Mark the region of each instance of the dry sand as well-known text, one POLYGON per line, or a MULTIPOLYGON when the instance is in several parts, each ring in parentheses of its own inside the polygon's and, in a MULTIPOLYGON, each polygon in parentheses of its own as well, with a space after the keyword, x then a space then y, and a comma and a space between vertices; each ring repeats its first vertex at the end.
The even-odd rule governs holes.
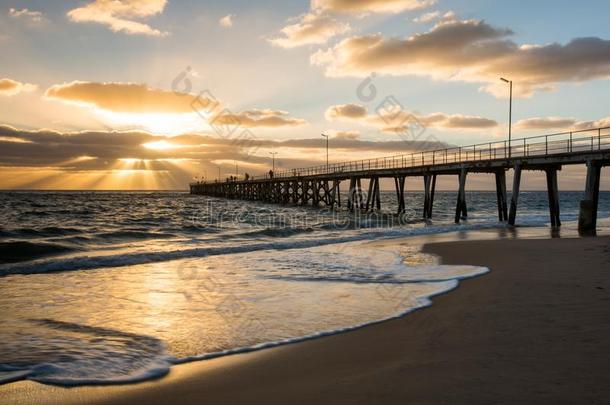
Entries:
POLYGON ((442 256, 444 263, 483 265, 493 269, 489 274, 462 282, 457 290, 436 298, 432 307, 401 318, 343 334, 262 351, 177 366, 163 379, 134 385, 99 387, 60 388, 29 382, 18 382, 0 387, 0 402, 20 404, 59 404, 82 403, 113 404, 247 404, 315 404, 503 403, 610 403, 610 237, 577 239, 469 241, 431 244, 425 250, 442 256))

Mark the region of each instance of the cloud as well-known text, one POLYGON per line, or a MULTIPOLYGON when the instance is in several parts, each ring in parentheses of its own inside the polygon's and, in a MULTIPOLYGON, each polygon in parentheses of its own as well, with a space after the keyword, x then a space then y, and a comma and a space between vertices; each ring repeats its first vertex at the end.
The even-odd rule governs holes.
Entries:
POLYGON ((580 121, 575 124, 575 129, 578 130, 582 130, 598 128, 606 128, 610 127, 610 117, 605 117, 607 118, 602 118, 597 120, 591 121, 580 121))
POLYGON ((420 16, 413 19, 414 22, 419 23, 426 23, 431 22, 435 20, 440 16, 440 12, 438 11, 432 11, 434 12, 429 12, 425 13, 420 16))
POLYGON ((228 14, 220 19, 219 22, 219 26, 223 27, 224 28, 229 28, 233 26, 233 18, 236 16, 232 14, 228 14))
POLYGON ((195 96, 190 94, 167 91, 150 88, 143 84, 123 83, 103 83, 74 81, 74 82, 51 86, 44 95, 48 98, 70 103, 95 107, 103 110, 120 113, 192 113, 216 102, 204 97, 199 98, 198 103, 194 103, 195 96))
POLYGON ((365 15, 371 13, 388 13, 392 14, 424 8, 434 4, 436 0, 360 0, 356 1, 350 0, 312 0, 310 11, 290 20, 288 25, 281 29, 278 37, 268 39, 271 44, 285 48, 292 48, 307 45, 316 45, 323 44, 334 37, 348 32, 352 29, 349 24, 336 19, 335 16, 339 14, 354 14, 365 15))
POLYGON ((75 82, 51 86, 45 93, 46 98, 80 106, 98 109, 102 116, 106 115, 105 119, 123 129, 128 128, 149 129, 157 133, 179 132, 204 129, 211 127, 219 131, 232 130, 239 127, 250 128, 276 128, 301 126, 307 124, 305 120, 292 117, 288 112, 271 109, 252 109, 240 112, 231 111, 212 95, 205 92, 198 95, 150 88, 144 84, 124 83, 75 82))
POLYGON ((95 0, 85 6, 70 10, 67 14, 72 21, 81 23, 90 22, 98 23, 108 26, 113 32, 123 32, 129 34, 133 34, 153 36, 164 36, 168 34, 143 23, 135 20, 144 19, 163 13, 167 0, 95 0))
MULTIPOLYGON (((408 153, 414 151, 441 149, 448 146, 445 142, 433 141, 400 140, 392 141, 370 141, 346 137, 337 137, 332 139, 332 149, 335 151, 343 151, 360 152, 365 153, 370 156, 370 153, 376 153, 385 154, 390 153, 394 154, 399 153, 408 153)), ((258 142, 258 146, 268 148, 317 149, 324 150, 326 146, 326 140, 321 138, 296 139, 281 141, 262 141, 258 142)))
POLYGON ((574 118, 560 117, 535 117, 521 120, 515 123, 515 128, 521 130, 585 130, 610 126, 610 117, 592 121, 580 121, 574 118))
POLYGON ((274 128, 300 126, 306 124, 306 120, 289 117, 289 113, 284 111, 267 109, 254 109, 237 113, 226 113, 216 116, 211 123, 213 125, 233 125, 242 126, 248 128, 255 128, 259 127, 274 128))
POLYGON ((551 129, 572 127, 576 124, 576 120, 572 118, 550 117, 536 117, 521 120, 515 123, 515 128, 522 130, 530 130, 551 129))
POLYGON ((419 116, 406 112, 393 120, 391 123, 381 117, 374 117, 371 122, 381 125, 381 131, 388 133, 400 133, 407 132, 414 126, 418 126, 441 129, 452 130, 478 130, 496 128, 499 124, 494 120, 478 116, 472 116, 457 114, 448 115, 443 113, 435 113, 419 116), (404 122, 404 124, 394 125, 400 121, 404 122))
POLYGON ((324 132, 324 133, 331 136, 333 139, 350 140, 358 140, 360 137, 360 133, 357 131, 344 131, 328 130, 324 132))
POLYGON ((9 16, 16 19, 24 19, 32 23, 41 23, 45 21, 45 19, 42 13, 38 11, 34 11, 27 9, 29 8, 24 8, 20 10, 13 8, 9 8, 9 16))
POLYGON ((443 14, 439 11, 435 11, 431 12, 425 13, 420 16, 413 19, 413 22, 420 23, 429 23, 437 20, 446 21, 450 21, 455 20, 456 16, 453 11, 449 11, 443 14))
POLYGON ((292 48, 306 45, 326 43, 332 37, 348 32, 350 28, 349 24, 340 22, 326 13, 321 13, 313 11, 302 15, 295 19, 289 20, 291 23, 280 30, 281 35, 275 38, 269 39, 269 42, 274 45, 285 48, 292 48))
POLYGON ((4 96, 8 97, 16 95, 23 92, 31 92, 36 90, 37 86, 33 84, 25 83, 6 78, 2 78, 0 81, 0 96, 4 96))
MULTIPOLYGON (((323 138, 277 140, 250 138, 246 140, 199 133, 188 133, 176 136, 154 135, 144 131, 95 131, 61 132, 47 129, 35 130, 24 130, 0 124, 0 188, 37 189, 185 189, 194 176, 205 176, 209 179, 215 178, 220 167, 223 177, 235 174, 235 162, 239 164, 240 174, 247 172, 254 176, 269 171, 270 157, 267 151, 274 150, 280 153, 276 159, 277 170, 318 165, 324 163, 326 142, 323 138)), ((371 157, 371 153, 381 156, 444 148, 449 146, 441 142, 392 140, 388 141, 368 141, 339 136, 332 139, 333 160, 342 161, 371 157)))
MULTIPOLYGON (((5 125, 0 125, 0 166, 33 167, 57 167, 63 170, 101 170, 116 167, 117 161, 126 160, 134 161, 145 160, 153 162, 168 159, 190 159, 202 164, 207 164, 214 160, 236 160, 247 161, 253 164, 260 162, 264 164, 264 169, 268 170, 268 156, 265 150, 256 155, 247 156, 248 152, 257 148, 286 150, 283 161, 289 160, 290 151, 298 152, 303 149, 314 149, 325 150, 325 140, 321 138, 309 139, 292 139, 284 140, 252 139, 244 145, 232 139, 203 134, 185 134, 172 137, 155 135, 142 131, 96 131, 60 132, 46 129, 36 130, 24 130, 5 125), (151 148, 150 143, 158 145, 173 145, 176 147, 160 148, 151 148)), ((413 150, 441 148, 447 145, 438 142, 390 141, 374 142, 339 136, 333 139, 333 150, 390 153, 413 150)), ((319 162, 310 160, 298 162, 300 166, 319 162)))
POLYGON ((451 20, 439 22, 428 31, 403 38, 388 38, 378 34, 346 38, 333 47, 312 55, 311 63, 325 68, 326 75, 332 77, 354 76, 363 78, 373 72, 391 75, 412 75, 425 76, 440 80, 464 81, 485 84, 481 89, 499 97, 507 96, 506 85, 498 80, 501 75, 514 81, 514 90, 516 96, 531 96, 534 92, 552 90, 557 83, 579 82, 610 77, 610 41, 594 37, 576 38, 564 45, 556 43, 545 45, 518 45, 507 38, 513 34, 510 29, 493 27, 484 21, 474 20, 451 20))
POLYGON ((363 105, 355 104, 342 104, 340 105, 335 105, 330 107, 326 110, 325 115, 326 119, 330 121, 337 120, 359 120, 367 118, 367 109, 363 105))
POLYGON ((494 120, 478 116, 470 116, 458 114, 448 115, 440 113, 436 113, 420 117, 418 118, 426 125, 449 129, 480 129, 497 127, 498 123, 494 120))
POLYGON ((425 8, 434 4, 436 0, 360 0, 356 1, 352 0, 312 0, 312 8, 330 12, 341 13, 366 14, 369 13, 389 13, 393 14, 425 8))
POLYGON ((375 127, 384 132, 393 133, 406 131, 414 125, 444 129, 485 129, 497 127, 498 123, 494 120, 482 117, 457 114, 449 115, 442 113, 434 113, 426 115, 421 115, 402 110, 396 112, 381 110, 375 114, 369 115, 366 107, 358 104, 343 104, 329 107, 326 111, 325 115, 328 121, 337 121, 354 122, 375 127))

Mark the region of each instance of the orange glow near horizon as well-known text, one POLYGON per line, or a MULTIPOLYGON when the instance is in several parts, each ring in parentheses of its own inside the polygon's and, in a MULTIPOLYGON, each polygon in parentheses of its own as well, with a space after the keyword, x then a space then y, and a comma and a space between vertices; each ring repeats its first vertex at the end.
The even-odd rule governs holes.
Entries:
POLYGON ((188 183, 192 178, 192 173, 197 173, 199 162, 188 159, 142 159, 127 158, 116 160, 108 169, 78 170, 70 170, 64 167, 0 167, 0 189, 34 189, 57 190, 75 190, 79 189, 96 190, 149 190, 172 189, 185 189, 188 183))

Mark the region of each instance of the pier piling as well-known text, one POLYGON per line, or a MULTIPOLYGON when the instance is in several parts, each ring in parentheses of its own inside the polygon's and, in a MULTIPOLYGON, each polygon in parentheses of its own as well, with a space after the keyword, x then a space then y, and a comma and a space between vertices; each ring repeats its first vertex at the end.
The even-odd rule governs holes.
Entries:
POLYGON ((521 178, 521 173, 522 169, 520 164, 516 164, 514 168, 513 186, 511 195, 511 199, 509 216, 508 221, 509 225, 513 226, 515 225, 518 200, 521 178))
POLYGON ((436 182, 436 175, 429 174, 425 174, 423 178, 424 180, 424 204, 423 219, 431 219, 432 217, 433 205, 434 197, 436 182))
POLYGON ((597 212, 598 208, 599 192, 601 169, 602 166, 600 162, 596 161, 589 161, 587 164, 587 169, 585 193, 584 198, 580 204, 580 208, 578 228, 580 233, 594 233, 596 229, 597 212))
POLYGON ((405 198, 404 194, 406 177, 404 176, 400 176, 398 177, 394 177, 396 191, 397 197, 397 202, 398 208, 397 210, 398 214, 404 213, 405 209, 405 198))
POLYGON ((504 169, 495 172, 496 189, 498 208, 498 216, 500 223, 508 220, 507 194, 506 187, 506 173, 504 169))
POLYGON ((465 193, 465 188, 467 172, 465 168, 461 168, 459 175, 459 185, 457 202, 456 207, 455 219, 455 223, 459 223, 461 219, 467 218, 467 207, 465 193))
POLYGON ((560 211, 559 196, 557 178, 557 168, 554 167, 546 169, 546 175, 548 195, 549 210, 550 216, 551 226, 555 228, 561 226, 560 215, 560 211))

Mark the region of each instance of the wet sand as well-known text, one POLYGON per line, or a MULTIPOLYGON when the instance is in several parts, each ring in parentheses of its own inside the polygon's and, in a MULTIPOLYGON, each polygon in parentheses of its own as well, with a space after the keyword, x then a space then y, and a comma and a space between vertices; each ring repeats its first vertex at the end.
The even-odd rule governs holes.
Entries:
POLYGON ((461 241, 426 245, 425 251, 439 255, 445 264, 467 264, 487 266, 493 271, 483 276, 463 281, 457 290, 435 298, 433 306, 401 318, 351 332, 262 351, 177 366, 163 379, 133 385, 67 388, 49 386, 27 381, 0 386, 0 403, 39 404, 93 403, 98 404, 191 404, 292 404, 296 403, 361 404, 449 403, 454 404, 492 403, 610 403, 610 237, 577 239, 461 241))

